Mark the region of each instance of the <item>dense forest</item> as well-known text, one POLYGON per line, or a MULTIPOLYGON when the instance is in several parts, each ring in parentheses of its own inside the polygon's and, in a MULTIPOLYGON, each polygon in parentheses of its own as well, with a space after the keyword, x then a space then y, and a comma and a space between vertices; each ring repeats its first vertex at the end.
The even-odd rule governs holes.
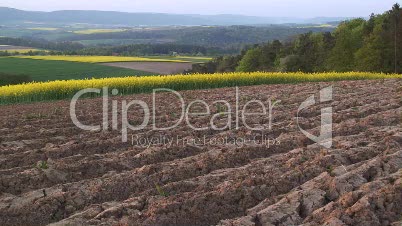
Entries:
POLYGON ((20 38, 4 37, 0 37, 0 45, 6 45, 23 46, 49 50, 66 51, 73 51, 82 49, 85 47, 81 44, 67 41, 53 42, 42 39, 28 39, 20 38))
MULTIPOLYGON (((0 37, 0 45, 9 45, 33 47, 41 49, 52 50, 49 54, 86 55, 128 55, 132 56, 149 55, 161 55, 170 54, 174 52, 187 55, 207 55, 211 56, 233 54, 238 54, 240 50, 246 48, 250 45, 257 43, 262 43, 274 40, 286 40, 309 31, 314 32, 322 32, 335 30, 333 26, 325 27, 310 25, 268 25, 264 26, 227 26, 207 27, 209 26, 187 27, 147 28, 136 30, 137 29, 120 32, 86 34, 80 34, 70 33, 66 36, 62 35, 59 39, 50 41, 40 37, 48 37, 40 33, 47 33, 50 31, 33 31, 32 36, 26 35, 20 38, 4 37, 0 37), (129 43, 121 45, 125 42, 129 43)), ((43 52, 30 52, 29 55, 48 54, 43 52)))
MULTIPOLYGON (((212 47, 208 47, 196 45, 184 44, 164 43, 166 44, 139 44, 118 46, 100 47, 92 47, 83 49, 79 51, 74 51, 80 55, 111 55, 132 56, 167 55, 171 55, 175 53, 187 55, 192 55, 213 56, 227 54, 237 54, 239 51, 239 47, 228 48, 212 47)), ((71 51, 64 53, 70 55, 78 55, 71 51)))
POLYGON ((297 71, 310 72, 339 71, 339 72, 352 71, 365 71, 391 73, 402 73, 402 55, 402 11, 399 4, 395 4, 391 10, 381 15, 371 15, 368 20, 360 19, 355 19, 343 22, 338 27, 334 32, 314 33, 308 33, 300 35, 295 41, 287 42, 273 41, 265 44, 259 45, 244 51, 240 55, 234 56, 229 56, 216 58, 212 62, 202 65, 195 65, 191 73, 198 72, 204 73, 240 71, 244 72, 261 71, 282 71, 293 72, 297 71))
POLYGON ((58 41, 78 41, 83 40, 87 41, 92 40, 148 40, 152 45, 156 42, 167 42, 175 44, 180 44, 193 45, 207 47, 220 47, 231 48, 243 45, 266 42, 278 39, 279 40, 285 40, 290 37, 309 32, 321 32, 334 31, 334 26, 325 27, 314 25, 267 25, 265 26, 216 26, 180 27, 177 28, 173 27, 166 29, 154 29, 130 30, 122 32, 106 33, 85 34, 68 37, 64 37, 58 41))
POLYGON ((117 46, 97 47, 85 47, 79 44, 71 42, 55 42, 43 41, 29 40, 17 38, 0 38, 0 44, 4 45, 27 46, 46 50, 40 50, 21 53, 17 51, 15 52, 0 51, 0 56, 23 55, 82 55, 105 56, 119 55, 120 56, 141 56, 164 55, 172 55, 176 53, 183 55, 200 56, 215 56, 229 54, 236 54, 240 51, 240 47, 236 48, 203 47, 203 46, 180 44, 167 43, 165 44, 138 44, 117 46))

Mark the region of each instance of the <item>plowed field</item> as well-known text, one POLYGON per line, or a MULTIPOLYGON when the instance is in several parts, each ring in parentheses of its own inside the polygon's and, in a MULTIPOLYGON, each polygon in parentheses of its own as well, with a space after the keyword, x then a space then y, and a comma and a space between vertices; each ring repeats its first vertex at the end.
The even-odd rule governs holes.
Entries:
MULTIPOLYGON (((240 122, 240 129, 194 131, 183 123, 174 129, 161 132, 147 128, 141 131, 129 133, 129 142, 122 144, 120 131, 82 131, 73 124, 69 115, 69 101, 0 106, 0 225, 226 225, 355 225, 400 225, 402 220, 402 115, 402 80, 387 80, 357 81, 240 87, 240 105, 254 98, 267 103, 269 98, 282 101, 274 108, 272 130, 255 131, 247 130, 240 122), (333 107, 333 144, 331 149, 324 148, 306 138, 297 126, 296 115, 298 108, 303 101, 331 84, 334 88, 333 101, 322 105, 318 104, 302 112, 299 126, 311 133, 318 134, 320 127, 320 108, 329 105, 333 107), (271 142, 238 144, 210 142, 198 146, 181 141, 192 138, 212 140, 244 138, 260 137, 271 142), (166 143, 155 143, 146 147, 138 141, 161 137, 179 137, 180 142, 166 143)), ((179 118, 178 101, 171 93, 157 94, 157 114, 156 122, 160 125, 171 125, 179 118)), ((102 124, 102 99, 84 99, 79 102, 77 108, 78 118, 85 124, 102 124)), ((188 103, 198 98, 210 104, 217 100, 226 100, 234 104, 235 88, 180 92, 188 103)), ((132 124, 141 123, 142 112, 133 107, 129 115, 132 124)), ((136 99, 152 103, 152 94, 119 97, 115 99, 136 99)), ((257 116, 249 119, 248 123, 254 125, 264 125, 268 123, 264 118, 257 116)), ((200 116, 193 119, 192 123, 200 126, 207 125, 210 118, 200 116)), ((223 125, 227 116, 223 115, 216 124, 223 125)), ((220 112, 220 107, 212 107, 211 112, 220 112)))

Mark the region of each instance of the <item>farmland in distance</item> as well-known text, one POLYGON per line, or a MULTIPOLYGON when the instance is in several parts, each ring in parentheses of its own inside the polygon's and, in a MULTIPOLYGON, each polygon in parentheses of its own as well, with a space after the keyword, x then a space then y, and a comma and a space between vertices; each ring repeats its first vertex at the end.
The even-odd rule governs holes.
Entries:
POLYGON ((29 47, 20 46, 6 45, 0 45, 0 52, 4 52, 6 51, 10 53, 14 53, 17 52, 22 53, 26 53, 30 51, 37 51, 40 49, 29 47))

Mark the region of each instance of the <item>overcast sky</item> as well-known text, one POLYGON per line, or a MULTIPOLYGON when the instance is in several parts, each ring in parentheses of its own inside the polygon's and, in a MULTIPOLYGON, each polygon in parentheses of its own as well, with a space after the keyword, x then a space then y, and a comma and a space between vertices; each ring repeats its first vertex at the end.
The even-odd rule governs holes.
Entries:
POLYGON ((372 13, 382 13, 391 8, 393 4, 397 2, 401 4, 401 0, 0 0, 0 6, 10 7, 27 10, 46 11, 51 11, 68 9, 120 11, 129 12, 155 12, 185 14, 238 14, 247 15, 283 17, 310 17, 325 16, 330 17, 334 16, 347 17, 351 17, 368 16, 372 13))

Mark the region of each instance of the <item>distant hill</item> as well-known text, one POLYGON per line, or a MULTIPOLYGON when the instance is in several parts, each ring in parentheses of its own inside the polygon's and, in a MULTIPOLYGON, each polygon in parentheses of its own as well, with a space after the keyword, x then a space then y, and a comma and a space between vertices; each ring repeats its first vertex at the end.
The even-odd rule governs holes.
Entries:
POLYGON ((62 24, 81 23, 105 25, 148 26, 188 25, 246 25, 269 24, 298 23, 302 24, 309 23, 315 23, 320 24, 330 22, 344 20, 348 18, 327 18, 323 17, 307 19, 278 17, 259 17, 236 15, 189 15, 154 13, 132 13, 105 11, 94 11, 68 10, 49 12, 26 11, 4 7, 0 7, 0 24, 18 23, 29 22, 52 24, 62 24))

